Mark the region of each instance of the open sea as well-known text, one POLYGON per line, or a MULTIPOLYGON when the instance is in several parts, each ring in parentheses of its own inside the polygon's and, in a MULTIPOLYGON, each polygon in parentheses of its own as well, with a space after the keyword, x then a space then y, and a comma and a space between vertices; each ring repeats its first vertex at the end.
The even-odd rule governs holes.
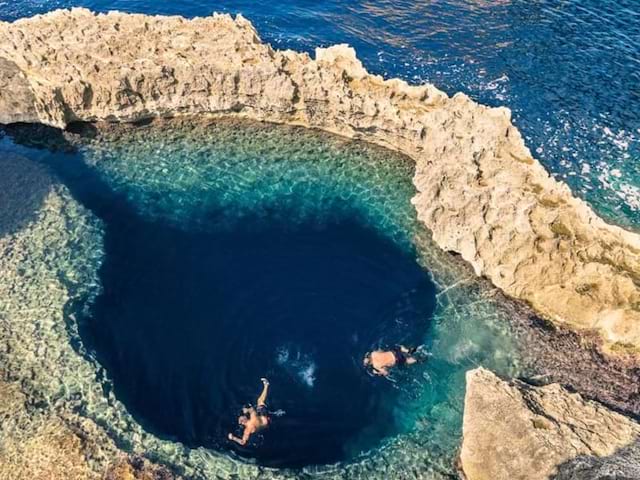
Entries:
MULTIPOLYGON (((521 352, 508 323, 509 310, 458 271, 454 260, 433 249, 421 259, 416 239, 429 237, 417 222, 412 204, 412 164, 399 155, 317 132, 239 122, 199 123, 162 121, 150 126, 114 126, 101 130, 82 124, 67 133, 30 126, 9 127, 0 133, 0 150, 20 154, 29 160, 0 162, 17 205, 26 194, 11 178, 27 178, 45 166, 61 186, 56 192, 71 206, 80 205, 83 213, 66 220, 70 233, 75 222, 92 224, 99 233, 85 262, 75 244, 60 252, 56 275, 63 276, 73 262, 84 262, 92 292, 65 309, 74 348, 105 372, 100 387, 123 403, 127 414, 87 403, 86 414, 108 426, 129 414, 153 436, 192 451, 213 451, 270 467, 345 465, 340 478, 368 478, 386 451, 399 470, 411 466, 419 479, 423 468, 453 477, 461 432, 464 372, 480 364, 509 377, 522 375, 521 352), (242 406, 255 401, 263 375, 272 381, 269 403, 274 425, 243 449, 226 441, 227 432, 238 432, 236 418, 242 406), (364 373, 361 363, 365 351, 397 344, 421 345, 421 364, 386 381, 364 373), (359 461, 361 475, 346 474, 359 461)), ((509 107, 534 156, 606 219, 631 229, 640 229, 640 1, 425 1, 250 1, 0 0, 0 21, 11 21, 60 8, 83 6, 102 13, 111 10, 192 17, 219 12, 241 14, 253 22, 263 40, 277 48, 313 52, 315 47, 348 42, 370 72, 418 84, 428 82, 450 94, 462 91, 483 104, 509 107)), ((0 235, 26 233, 50 190, 39 185, 32 214, 0 235)), ((181 463, 154 446, 157 458, 179 470, 181 463)), ((28 261, 43 268, 57 263, 34 255, 28 261)), ((125 428, 113 434, 125 443, 135 436, 125 428)), ((77 382, 95 385, 93 371, 77 382)))
POLYGON ((200 0, 0 0, 0 20, 9 21, 60 8, 82 6, 97 11, 115 10, 190 17, 208 15, 214 12, 240 13, 252 21, 262 38, 277 48, 291 48, 312 53, 315 47, 341 43, 353 45, 368 71, 390 77, 400 77, 417 84, 430 82, 451 95, 460 91, 487 105, 509 107, 533 154, 558 178, 568 183, 577 195, 589 201, 603 215, 620 225, 637 226, 640 222, 640 2, 636 0, 602 1, 598 0, 532 1, 487 0, 397 1, 383 0, 361 1, 313 0, 259 2, 243 0, 204 1, 200 0))

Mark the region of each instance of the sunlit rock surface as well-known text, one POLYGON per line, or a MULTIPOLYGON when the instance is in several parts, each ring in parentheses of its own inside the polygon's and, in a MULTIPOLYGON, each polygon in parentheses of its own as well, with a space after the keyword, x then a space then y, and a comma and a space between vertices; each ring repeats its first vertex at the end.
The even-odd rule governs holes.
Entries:
POLYGON ((638 478, 632 473, 640 470, 640 459, 629 454, 637 449, 636 443, 640 440, 640 425, 628 418, 611 411, 596 403, 583 400, 579 394, 569 392, 557 384, 540 387, 533 387, 518 381, 504 382, 490 371, 480 368, 468 372, 463 427, 463 441, 460 458, 462 468, 468 480, 541 480, 550 478, 561 470, 560 478, 602 478, 605 471, 619 476, 605 478, 638 478))
MULTIPOLYGON (((234 119, 190 119, 186 117, 140 125, 85 125, 64 133, 39 126, 4 129, 11 133, 0 139, 0 190, 7 189, 9 205, 29 197, 31 208, 6 223, 14 226, 0 241, 0 367, 18 384, 27 401, 25 422, 9 429, 10 422, 0 424, 0 447, 27 440, 43 421, 76 411, 67 424, 76 430, 75 422, 98 425, 98 434, 82 436, 87 451, 110 452, 114 442, 127 455, 142 455, 191 479, 278 478, 366 479, 409 478, 450 479, 460 441, 465 370, 480 363, 507 376, 518 375, 524 369, 511 323, 518 315, 510 303, 485 281, 481 285, 465 263, 437 248, 416 218, 411 204, 413 163, 378 147, 298 127, 277 126, 234 119), (355 216, 404 248, 420 247, 420 261, 433 275, 438 285, 437 308, 424 340, 430 353, 429 361, 409 372, 412 381, 398 385, 408 393, 393 411, 407 432, 386 438, 383 444, 345 463, 307 467, 301 472, 266 469, 212 448, 188 448, 174 439, 159 438, 132 418, 115 393, 108 373, 95 360, 77 332, 102 286, 99 273, 105 259, 105 225, 82 203, 74 184, 60 179, 90 168, 112 189, 127 197, 142 215, 182 225, 189 222, 181 212, 194 212, 200 200, 222 198, 230 228, 247 213, 291 202, 290 222, 312 217, 321 222, 339 213, 335 208, 354 209, 355 216), (30 175, 38 182, 22 181, 30 175)), ((91 455, 90 469, 102 475, 120 455, 91 455)), ((34 477, 12 475, 17 469, 14 454, 4 467, 11 479, 34 477)), ((547 342, 527 341, 527 349, 547 342)), ((48 435, 40 439, 38 445, 50 444, 48 435)))
POLYGON ((640 271, 640 236, 606 224, 584 202, 572 196, 567 186, 552 179, 524 144, 506 108, 485 108, 460 93, 451 98, 431 85, 411 86, 400 80, 386 80, 368 74, 349 47, 339 46, 316 50, 316 58, 290 51, 276 51, 261 42, 248 20, 222 15, 193 19, 123 14, 96 15, 79 8, 0 25, 0 122, 37 121, 61 127, 75 120, 135 120, 149 117, 188 114, 232 114, 260 120, 311 126, 390 147, 411 157, 416 163, 415 183, 418 192, 413 200, 420 220, 432 231, 435 242, 443 249, 460 253, 473 267, 476 274, 485 276, 511 296, 525 300, 549 319, 580 329, 595 329, 601 333, 609 350, 634 353, 640 346, 640 290, 637 285, 640 271))

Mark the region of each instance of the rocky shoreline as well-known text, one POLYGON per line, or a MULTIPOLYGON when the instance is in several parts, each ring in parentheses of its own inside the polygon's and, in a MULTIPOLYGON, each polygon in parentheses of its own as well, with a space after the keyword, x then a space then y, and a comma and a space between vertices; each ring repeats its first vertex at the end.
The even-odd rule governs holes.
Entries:
POLYGON ((544 480, 562 473, 562 478, 609 478, 630 479, 637 478, 640 473, 640 459, 626 451, 639 448, 640 440, 640 424, 609 410, 594 402, 585 401, 579 394, 569 392, 557 384, 534 387, 519 381, 505 382, 487 370, 480 368, 468 372, 462 447, 460 457, 461 468, 469 480, 544 480), (595 458, 606 459, 591 465, 587 464, 595 458), (602 468, 603 464, 609 465, 610 469, 602 468))
POLYGON ((459 253, 476 271, 512 297, 525 301, 549 320, 578 329, 598 330, 608 351, 635 353, 640 346, 640 235, 606 224, 586 203, 574 197, 567 186, 553 179, 530 153, 510 119, 509 109, 483 107, 461 93, 449 98, 432 85, 412 86, 397 79, 387 80, 368 74, 351 48, 342 45, 316 50, 316 59, 291 51, 278 51, 261 42, 252 25, 243 18, 224 15, 192 19, 112 13, 96 15, 85 9, 62 10, 0 26, 0 123, 29 122, 64 127, 74 121, 134 121, 153 117, 189 114, 229 114, 270 122, 304 125, 386 146, 412 158, 416 163, 414 204, 420 220, 430 229, 437 244, 444 250, 459 253))
MULTIPOLYGON (((8 23, 0 22, 0 123, 38 123, 63 128, 76 121, 133 122, 158 117, 190 115, 222 115, 315 128, 388 147, 416 161, 414 183, 418 192, 413 200, 419 220, 432 232, 435 243, 444 250, 457 253, 480 275, 511 297, 525 302, 554 326, 579 331, 580 337, 549 335, 553 340, 545 347, 543 332, 534 344, 551 357, 553 348, 588 338, 594 344, 574 356, 596 357, 601 346, 613 359, 593 359, 585 366, 601 365, 610 397, 602 399, 603 386, 589 385, 585 371, 573 378, 565 360, 555 379, 615 408, 640 416, 637 361, 640 348, 640 235, 606 224, 581 200, 573 197, 567 186, 554 180, 531 155, 511 121, 508 109, 483 107, 460 93, 450 98, 431 85, 417 86, 368 74, 347 45, 316 50, 315 60, 305 54, 275 50, 261 42, 251 23, 239 16, 218 15, 194 20, 115 13, 96 15, 84 9, 72 9, 8 23)), ((555 406, 565 403, 585 422, 596 416, 595 427, 606 426, 606 445, 631 448, 640 431, 635 422, 582 399, 559 387, 531 387, 518 382, 507 384, 484 370, 469 372, 461 466, 468 479, 543 478, 558 471, 566 479, 585 464, 566 464, 577 455, 610 457, 612 448, 556 449, 539 464, 518 464, 519 456, 494 454, 506 445, 508 435, 486 436, 504 431, 516 435, 527 449, 555 438, 585 445, 591 432, 566 430, 568 412, 550 428, 546 397, 555 406), (521 430, 511 429, 511 417, 523 419, 521 430)), ((42 465, 73 471, 67 460, 80 465, 76 478, 170 478, 172 473, 119 451, 101 428, 87 423, 87 433, 77 429, 84 420, 63 414, 48 417, 51 427, 39 425, 27 441, 12 446, 3 442, 3 452, 15 452, 0 461, 0 478, 32 478, 39 473, 57 478, 54 470, 29 470, 19 459, 32 458, 32 448, 43 454, 42 465), (86 454, 97 444, 100 460, 92 465, 86 454)), ((0 388, 14 426, 22 414, 35 410, 8 372, 0 388)), ((591 472, 603 465, 591 462, 591 472)))

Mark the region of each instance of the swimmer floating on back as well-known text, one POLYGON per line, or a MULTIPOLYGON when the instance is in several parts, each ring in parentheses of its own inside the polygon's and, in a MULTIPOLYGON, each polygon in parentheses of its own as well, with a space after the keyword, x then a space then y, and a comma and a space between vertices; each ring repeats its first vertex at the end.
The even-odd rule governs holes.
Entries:
POLYGON ((251 435, 267 428, 271 421, 267 407, 266 402, 269 387, 269 383, 266 378, 262 378, 263 389, 256 403, 256 408, 250 406, 242 409, 243 414, 238 419, 238 423, 244 427, 242 438, 237 437, 231 433, 228 434, 228 439, 237 443, 242 446, 246 445, 251 435))
POLYGON ((365 367, 371 367, 373 374, 384 376, 389 376, 389 369, 398 366, 415 364, 419 361, 413 355, 417 348, 408 348, 402 345, 398 345, 389 350, 377 350, 367 353, 364 358, 363 363, 365 367))

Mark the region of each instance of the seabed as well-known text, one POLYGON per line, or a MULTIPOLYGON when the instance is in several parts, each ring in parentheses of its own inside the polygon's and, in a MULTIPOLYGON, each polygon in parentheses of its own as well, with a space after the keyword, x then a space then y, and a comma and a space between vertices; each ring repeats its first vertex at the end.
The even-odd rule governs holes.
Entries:
MULTIPOLYGON (((303 473, 320 478, 388 478, 395 471, 445 478, 455 474, 455 456, 460 441, 465 371, 480 363, 506 376, 524 375, 529 365, 513 322, 514 307, 487 284, 477 280, 455 256, 446 254, 432 244, 428 233, 418 224, 410 200, 414 193, 410 160, 381 148, 299 128, 220 119, 184 119, 152 122, 147 125, 78 125, 63 134, 53 130, 36 135, 32 127, 10 128, 0 148, 13 156, 3 166, 31 180, 13 192, 17 197, 31 196, 31 210, 21 219, 8 219, 0 243, 0 261, 3 331, 8 347, 1 352, 3 365, 13 378, 26 379, 28 391, 38 396, 45 408, 76 413, 105 429, 116 442, 102 449, 121 447, 147 457, 189 477, 255 478, 259 475, 286 479, 303 473), (371 229, 421 264, 436 288, 434 310, 422 333, 429 360, 402 379, 392 413, 397 430, 362 452, 357 448, 368 443, 354 438, 347 460, 328 465, 312 465, 299 469, 268 469, 225 449, 189 447, 164 435, 155 435, 153 425, 143 425, 116 394, 118 386, 82 333, 92 319, 92 307, 103 292, 100 273, 105 261, 105 209, 97 215, 82 203, 98 183, 133 206, 137 215, 181 229, 206 231, 212 224, 206 215, 215 204, 216 228, 231 232, 257 217, 285 221, 292 227, 312 220, 319 230, 328 229, 339 219, 352 218, 371 229)), ((37 428, 38 419, 30 418, 30 429, 37 428)))

